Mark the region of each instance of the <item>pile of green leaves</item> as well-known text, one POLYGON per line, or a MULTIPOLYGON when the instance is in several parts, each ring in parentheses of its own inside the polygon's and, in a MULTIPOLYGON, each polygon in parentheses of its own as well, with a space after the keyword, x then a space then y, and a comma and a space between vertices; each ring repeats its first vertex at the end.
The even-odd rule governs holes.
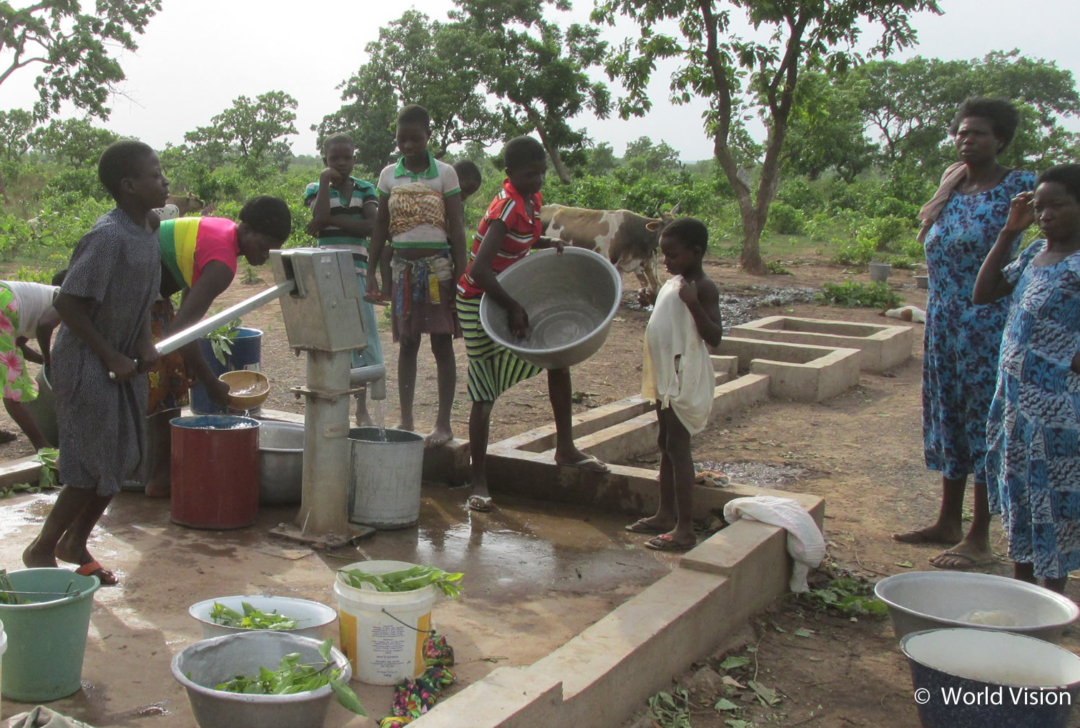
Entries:
POLYGON ((289 653, 282 658, 276 672, 260 666, 258 675, 253 677, 237 676, 226 682, 215 686, 215 690, 245 694, 272 695, 286 695, 314 691, 329 684, 342 707, 358 715, 367 716, 365 711, 356 695, 341 676, 341 670, 335 668, 330 660, 332 640, 328 639, 319 644, 319 652, 325 663, 321 666, 299 664, 302 656, 298 653, 289 653))
POLYGON ((826 283, 822 285, 822 292, 817 298, 827 304, 845 307, 861 307, 879 309, 883 310, 898 307, 903 299, 883 282, 874 282, 867 284, 851 281, 840 284, 826 283))
POLYGON ((210 615, 215 624, 235 628, 258 630, 291 630, 296 629, 298 620, 279 614, 275 611, 268 614, 256 609, 248 603, 242 602, 243 615, 219 603, 214 602, 210 615))
POLYGON ((360 588, 367 583, 380 592, 404 592, 417 590, 429 585, 434 585, 440 589, 443 594, 451 598, 459 598, 462 588, 457 584, 463 577, 464 573, 449 573, 435 567, 418 565, 407 569, 378 575, 372 574, 356 569, 338 571, 338 578, 344 583, 354 588, 360 588))
POLYGON ((850 616, 868 615, 883 616, 888 614, 888 606, 874 596, 870 586, 854 578, 846 577, 832 580, 826 587, 809 591, 805 596, 814 606, 824 610, 832 609, 850 616))
POLYGON ((661 692, 649 699, 649 709, 647 716, 656 725, 666 728, 691 728, 690 717, 690 708, 689 697, 685 689, 678 688, 673 693, 661 692))
POLYGON ((4 487, 0 487, 0 498, 6 498, 18 493, 26 493, 33 494, 56 489, 60 487, 57 462, 58 450, 53 448, 43 448, 33 456, 41 465, 40 473, 37 484, 25 483, 19 483, 4 487))

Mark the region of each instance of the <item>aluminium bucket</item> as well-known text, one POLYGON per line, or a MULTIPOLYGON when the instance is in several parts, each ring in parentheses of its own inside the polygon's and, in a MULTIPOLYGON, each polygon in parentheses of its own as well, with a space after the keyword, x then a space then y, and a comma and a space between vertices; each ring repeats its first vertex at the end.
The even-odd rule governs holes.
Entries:
POLYGON ((0 675, 0 694, 11 700, 27 703, 40 703, 54 701, 71 695, 80 689, 82 670, 94 593, 101 584, 96 576, 81 576, 65 569, 55 568, 34 568, 12 572, 8 575, 15 592, 37 592, 24 596, 31 601, 25 604, 0 604, 0 619, 3 623, 7 646, 0 675))
POLYGON ((225 530, 247 527, 255 523, 259 500, 259 421, 250 418, 222 415, 202 415, 176 418, 171 421, 171 519, 174 523, 196 529, 225 530))
POLYGON ((385 530, 405 528, 416 524, 419 519, 424 449, 424 438, 419 434, 402 430, 385 429, 381 439, 379 429, 373 426, 349 429, 351 456, 349 501, 350 505, 349 521, 385 530))
MULTIPOLYGON (((204 338, 199 340, 199 345, 203 355, 216 377, 228 371, 245 370, 260 371, 261 361, 261 340, 264 333, 259 329, 239 327, 235 338, 230 341, 231 353, 225 355, 226 362, 223 366, 215 356, 210 341, 204 338)), ((224 414, 227 410, 211 402, 202 383, 191 387, 190 398, 190 407, 194 414, 224 414)), ((261 407, 249 411, 252 415, 261 411, 261 407)))
MULTIPOLYGON (((350 587, 335 576, 334 591, 339 613, 340 644, 353 669, 354 679, 373 685, 394 685, 404 679, 417 677, 425 671, 424 647, 432 629, 431 613, 436 595, 436 586, 430 585, 409 592, 380 592, 367 585, 363 588, 350 587)), ((412 568, 416 564, 394 561, 368 561, 349 564, 344 570, 358 569, 371 574, 380 574, 412 568)))

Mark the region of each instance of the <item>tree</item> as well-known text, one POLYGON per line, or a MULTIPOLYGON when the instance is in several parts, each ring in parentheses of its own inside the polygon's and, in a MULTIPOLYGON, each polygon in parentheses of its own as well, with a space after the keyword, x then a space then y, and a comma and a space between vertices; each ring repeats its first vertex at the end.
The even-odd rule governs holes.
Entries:
POLYGON ((859 97, 841 82, 847 74, 837 76, 815 71, 803 71, 797 85, 783 155, 782 170, 816 179, 827 170, 834 170, 848 184, 873 163, 876 147, 866 136, 864 119, 859 107, 859 97))
POLYGON ((499 138, 499 118, 486 104, 480 73, 469 57, 470 43, 459 27, 433 21, 417 10, 410 10, 379 31, 379 39, 365 46, 370 59, 355 74, 342 84, 342 100, 350 102, 319 125, 320 141, 333 131, 348 131, 354 135, 360 161, 374 171, 381 169, 394 150, 394 125, 397 109, 409 103, 416 103, 427 109, 431 118, 431 152, 440 160, 452 145, 473 142, 487 145, 499 138), (383 140, 370 139, 373 134, 379 135, 383 140))
POLYGON ((621 80, 628 93, 619 103, 620 116, 641 115, 651 107, 647 86, 659 59, 678 58, 685 62, 671 77, 672 101, 684 104, 697 95, 711 104, 705 115, 705 128, 713 140, 715 156, 737 197, 744 234, 741 257, 742 268, 759 274, 766 270, 758 246, 779 181, 779 172, 799 75, 805 69, 843 70, 856 59, 851 50, 866 23, 880 24, 883 33, 871 51, 882 55, 915 42, 915 32, 909 24, 909 13, 920 10, 940 11, 935 0, 731 0, 722 7, 713 0, 599 0, 592 19, 612 24, 620 13, 634 20, 642 29, 637 42, 626 41, 606 60, 609 77, 621 80), (741 104, 761 104, 767 135, 760 179, 755 194, 745 173, 741 174, 735 146, 741 104), (730 32, 731 12, 742 11, 759 34, 768 34, 768 40, 745 39, 730 32), (681 38, 658 31, 658 24, 677 22, 681 38))
POLYGON ((8 111, 0 111, 0 160, 14 164, 18 163, 31 147, 30 134, 34 128, 34 120, 31 112, 15 109, 8 111))
POLYGON ((643 136, 628 144, 623 157, 623 165, 637 173, 655 175, 665 172, 680 170, 681 165, 677 151, 662 140, 659 145, 655 145, 649 137, 643 136))
POLYGON ((544 18, 543 12, 547 4, 565 12, 571 8, 568 0, 455 0, 459 9, 451 13, 469 46, 488 91, 500 99, 499 109, 507 136, 536 132, 544 146, 559 179, 568 184, 572 178, 564 160, 564 151, 583 157, 588 140, 583 130, 574 130, 568 122, 588 108, 600 119, 610 114, 610 96, 605 83, 591 81, 586 71, 602 62, 608 45, 600 40, 598 28, 572 24, 564 30, 544 18))
POLYGON ((598 177, 602 177, 608 175, 618 167, 618 162, 611 144, 606 142, 602 142, 587 150, 587 161, 584 170, 589 176, 598 177))
POLYGON ((95 0, 94 13, 83 13, 79 0, 42 0, 28 7, 16 9, 10 3, 0 1, 0 56, 12 59, 6 68, 0 67, 0 86, 21 68, 38 67, 41 72, 35 83, 40 96, 33 113, 39 120, 59 111, 61 103, 69 100, 92 116, 107 118, 110 110, 104 105, 117 85, 125 76, 117 59, 110 55, 110 49, 118 45, 121 50, 134 51, 138 48, 132 35, 142 33, 154 14, 161 9, 161 0, 95 0))
POLYGON ((233 157, 250 172, 271 164, 284 170, 292 154, 290 144, 284 137, 298 133, 295 127, 297 101, 285 92, 272 91, 256 97, 254 102, 246 96, 238 97, 230 108, 211 119, 211 126, 198 128, 185 134, 185 141, 192 145, 196 151, 206 155, 210 170, 233 157))
POLYGON ((948 127, 962 101, 969 96, 996 96, 1013 100, 1020 106, 1023 120, 1016 138, 1002 159, 1007 165, 1039 168, 1074 159, 1078 135, 1067 132, 1059 123, 1062 118, 1080 114, 1080 101, 1072 74, 1057 67, 1055 62, 1023 57, 1014 49, 1009 52, 994 51, 982 58, 969 61, 945 61, 917 57, 904 62, 879 61, 854 69, 843 85, 855 96, 872 134, 881 140, 883 161, 919 170, 927 177, 936 177, 944 166, 955 160, 955 154, 948 146, 948 127))
POLYGON ((94 167, 105 148, 118 139, 118 135, 106 129, 96 127, 87 119, 55 120, 31 133, 29 138, 33 149, 66 165, 78 169, 94 167))

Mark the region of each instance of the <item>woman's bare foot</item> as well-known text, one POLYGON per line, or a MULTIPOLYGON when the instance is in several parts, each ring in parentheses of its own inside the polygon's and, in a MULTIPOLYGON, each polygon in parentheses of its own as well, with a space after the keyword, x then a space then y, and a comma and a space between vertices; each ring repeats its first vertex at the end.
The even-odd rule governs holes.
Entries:
POLYGON ((432 432, 425 438, 425 448, 432 448, 444 445, 453 439, 453 432, 449 426, 436 425, 432 432))
POLYGON ((22 558, 24 565, 30 568, 54 568, 58 566, 55 555, 47 549, 43 549, 39 544, 40 537, 38 537, 23 551, 22 558))
POLYGON ((932 526, 907 532, 892 535, 892 539, 900 543, 911 544, 934 544, 947 546, 960 543, 964 536, 960 526, 949 526, 938 523, 932 526))

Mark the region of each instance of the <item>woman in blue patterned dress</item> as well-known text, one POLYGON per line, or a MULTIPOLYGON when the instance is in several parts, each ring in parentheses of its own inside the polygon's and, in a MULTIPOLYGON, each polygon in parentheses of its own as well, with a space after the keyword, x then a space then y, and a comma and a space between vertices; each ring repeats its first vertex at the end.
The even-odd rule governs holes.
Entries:
POLYGON ((1054 167, 1040 175, 1035 193, 1021 193, 1012 202, 1009 218, 980 271, 974 293, 975 303, 988 303, 1013 294, 1001 349, 999 373, 988 425, 987 475, 991 510, 1002 515, 1017 578, 1034 584, 1038 578, 1049 588, 1062 594, 1070 572, 1080 568, 1080 254, 1080 185, 1080 164, 1054 167), (1022 232, 1036 220, 1046 238, 1030 245, 1015 262, 1007 265, 1010 251, 1022 232))
POLYGON ((1034 187, 1034 174, 1009 169, 998 163, 998 156, 1013 138, 1019 122, 1018 112, 1009 102, 998 99, 973 98, 963 102, 951 127, 960 161, 946 171, 939 191, 921 212, 930 286, 924 335, 923 398, 924 453, 928 468, 942 473, 943 492, 939 517, 934 525, 892 537, 900 542, 941 544, 953 547, 929 560, 937 568, 956 569, 982 565, 993 561, 989 540, 990 517, 985 475, 986 423, 995 384, 1000 343, 1007 310, 1004 300, 984 306, 972 305, 972 292, 979 269, 1007 218, 1011 198, 1034 187), (974 517, 966 537, 962 530, 962 511, 968 474, 975 474, 974 517))

